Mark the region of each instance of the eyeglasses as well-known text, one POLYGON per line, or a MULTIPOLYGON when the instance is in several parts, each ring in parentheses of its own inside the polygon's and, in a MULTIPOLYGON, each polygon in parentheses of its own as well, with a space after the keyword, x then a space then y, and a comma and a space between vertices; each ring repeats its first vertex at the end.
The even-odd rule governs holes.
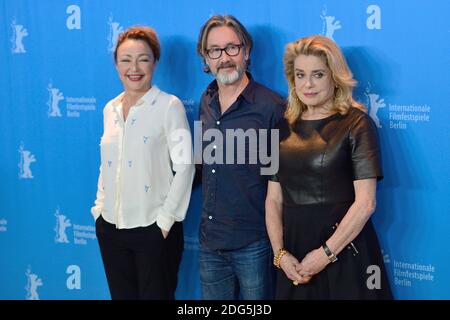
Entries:
POLYGON ((236 56, 240 53, 240 49, 245 46, 241 44, 235 45, 237 44, 229 44, 224 48, 220 48, 216 47, 209 49, 205 50, 209 58, 213 59, 217 59, 221 57, 223 50, 229 56, 236 56))

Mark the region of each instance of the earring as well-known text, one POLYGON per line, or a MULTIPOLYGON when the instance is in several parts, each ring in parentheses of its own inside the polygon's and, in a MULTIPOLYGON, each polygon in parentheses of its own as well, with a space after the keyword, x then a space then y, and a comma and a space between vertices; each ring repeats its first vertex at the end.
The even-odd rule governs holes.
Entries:
POLYGON ((335 88, 336 88, 335 93, 335 98, 342 95, 342 90, 340 86, 336 85, 335 88))

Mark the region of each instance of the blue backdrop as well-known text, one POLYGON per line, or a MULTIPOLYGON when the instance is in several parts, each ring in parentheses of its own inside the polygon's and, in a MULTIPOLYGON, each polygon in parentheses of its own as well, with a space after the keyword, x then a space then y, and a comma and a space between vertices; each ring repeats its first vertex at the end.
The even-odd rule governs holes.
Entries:
MULTIPOLYGON (((247 26, 254 39, 251 70, 255 79, 286 96, 287 88, 283 73, 282 57, 286 43, 306 35, 323 34, 334 39, 342 48, 359 84, 355 91, 359 101, 366 104, 380 131, 385 177, 378 187, 378 206, 374 217, 395 297, 399 299, 450 299, 449 249, 450 213, 447 197, 449 193, 449 113, 450 1, 334 0, 185 1, 181 0, 161 1, 128 0, 124 1, 0 0, 0 151, 0 299, 110 299, 94 229, 94 222, 89 211, 95 197, 99 165, 99 142, 102 131, 102 109, 107 101, 122 91, 114 66, 112 52, 118 33, 131 25, 144 24, 154 27, 159 34, 162 45, 162 56, 153 83, 183 99, 191 125, 197 116, 200 94, 212 78, 202 72, 202 62, 196 53, 196 41, 201 25, 213 14, 233 14, 247 26)), ((177 292, 178 299, 200 299, 198 267, 198 230, 200 211, 200 191, 197 187, 194 192, 185 224, 185 246, 177 292)))

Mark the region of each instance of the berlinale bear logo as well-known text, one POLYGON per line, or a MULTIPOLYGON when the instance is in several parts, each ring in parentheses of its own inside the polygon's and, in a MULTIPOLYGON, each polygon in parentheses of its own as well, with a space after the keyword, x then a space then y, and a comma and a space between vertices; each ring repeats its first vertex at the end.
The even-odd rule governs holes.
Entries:
POLYGON ((47 102, 48 108, 48 117, 60 117, 62 116, 59 104, 64 98, 63 94, 59 89, 54 87, 50 82, 47 88, 47 89, 49 93, 49 97, 47 102))
POLYGON ((56 232, 55 241, 57 243, 69 243, 66 232, 66 228, 71 226, 72 225, 70 221, 66 216, 61 213, 59 208, 57 208, 55 213, 56 221, 56 225, 54 231, 56 232))
POLYGON ((12 52, 15 53, 26 53, 26 51, 23 42, 23 38, 27 36, 28 36, 28 32, 26 28, 25 29, 23 25, 18 24, 17 25, 15 20, 14 20, 11 25, 11 26, 13 30, 13 35, 11 39, 12 44, 13 44, 12 48, 12 52))
POLYGON ((23 142, 22 142, 20 146, 18 151, 20 155, 20 160, 18 165, 19 169, 19 178, 22 179, 32 179, 34 178, 30 167, 31 163, 36 162, 36 158, 35 157, 30 151, 26 150, 25 150, 23 142))
POLYGON ((29 300, 39 300, 39 296, 37 291, 38 287, 43 285, 42 279, 39 278, 38 275, 31 272, 31 267, 29 266, 25 274, 27 277, 27 284, 25 288, 27 292, 26 299, 29 300))
POLYGON ((327 9, 325 6, 322 11, 321 18, 323 22, 323 29, 322 34, 331 39, 333 39, 334 32, 342 27, 339 20, 335 20, 335 16, 328 16, 327 13, 327 9))

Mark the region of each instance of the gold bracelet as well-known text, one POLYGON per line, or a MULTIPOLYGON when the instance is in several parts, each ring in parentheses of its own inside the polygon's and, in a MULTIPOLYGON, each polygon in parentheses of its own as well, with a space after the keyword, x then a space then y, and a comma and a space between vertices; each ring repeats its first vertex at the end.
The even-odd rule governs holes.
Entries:
POLYGON ((273 264, 278 268, 282 268, 280 267, 281 259, 287 252, 285 249, 281 248, 277 251, 279 252, 274 256, 274 259, 273 264))

